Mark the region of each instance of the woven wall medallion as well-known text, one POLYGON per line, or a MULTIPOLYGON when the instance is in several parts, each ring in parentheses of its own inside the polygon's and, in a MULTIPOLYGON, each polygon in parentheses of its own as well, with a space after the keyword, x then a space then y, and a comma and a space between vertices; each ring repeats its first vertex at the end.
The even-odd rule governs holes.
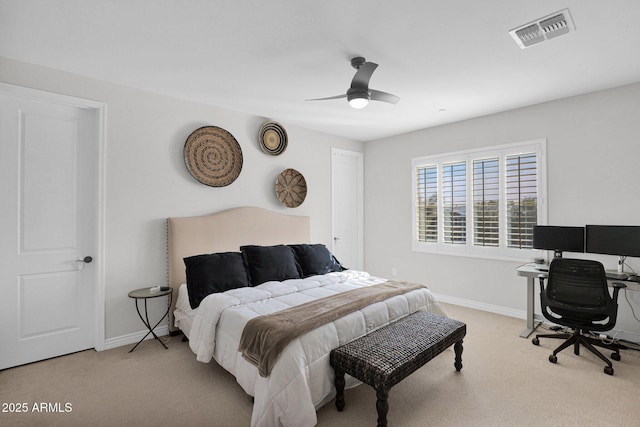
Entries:
POLYGON ((243 163, 243 157, 241 148, 237 141, 227 130, 214 126, 205 126, 196 130, 187 138, 184 148, 184 158, 187 169, 195 179, 206 185, 214 187, 222 187, 231 184, 240 174, 243 163))
POLYGON ((284 128, 279 124, 275 122, 268 122, 263 124, 259 132, 259 141, 261 149, 266 153, 272 155, 278 155, 284 152, 288 145, 288 137, 284 128))
POLYGON ((276 182, 275 189, 276 194, 280 202, 285 206, 291 208, 295 208, 302 204, 306 197, 307 193, 307 185, 304 176, 299 172, 294 169, 286 169, 279 174, 276 182))

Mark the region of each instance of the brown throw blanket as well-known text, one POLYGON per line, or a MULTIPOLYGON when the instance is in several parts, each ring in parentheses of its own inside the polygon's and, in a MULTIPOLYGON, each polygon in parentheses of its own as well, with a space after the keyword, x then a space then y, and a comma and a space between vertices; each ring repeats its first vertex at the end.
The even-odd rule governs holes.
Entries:
POLYGON ((245 359, 257 366, 261 376, 267 377, 285 347, 296 338, 316 328, 331 322, 348 314, 380 301, 415 290, 426 288, 426 285, 404 282, 388 281, 383 283, 356 289, 319 299, 270 314, 257 317, 252 319, 245 325, 241 338, 239 350, 245 359))

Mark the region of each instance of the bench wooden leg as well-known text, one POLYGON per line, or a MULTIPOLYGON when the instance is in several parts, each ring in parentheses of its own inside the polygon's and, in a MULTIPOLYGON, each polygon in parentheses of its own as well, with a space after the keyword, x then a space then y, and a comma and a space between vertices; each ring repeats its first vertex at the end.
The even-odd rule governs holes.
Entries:
POLYGON ((455 357, 455 361, 454 365, 456 369, 456 371, 460 371, 462 368, 462 357, 463 347, 462 343, 463 341, 462 340, 457 342, 454 345, 455 357))
POLYGON ((336 389, 336 397, 335 404, 338 411, 342 411, 345 406, 344 394, 345 384, 345 377, 343 372, 336 370, 335 373, 335 379, 334 381, 336 389))
POLYGON ((376 405, 378 417, 377 424, 378 427, 387 427, 387 415, 389 407, 388 404, 388 391, 384 389, 376 390, 377 401, 376 405))

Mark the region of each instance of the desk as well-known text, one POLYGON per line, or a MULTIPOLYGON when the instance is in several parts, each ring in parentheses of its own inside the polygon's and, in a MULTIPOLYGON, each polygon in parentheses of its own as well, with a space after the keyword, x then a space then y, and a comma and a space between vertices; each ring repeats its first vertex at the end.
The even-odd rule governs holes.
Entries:
MULTIPOLYGON (((534 263, 530 263, 519 266, 516 270, 518 276, 525 277, 527 278, 527 317, 526 315, 527 325, 526 327, 519 337, 526 338, 543 322, 535 321, 534 315, 535 293, 535 282, 538 276, 547 272, 536 269, 534 263)), ((626 284, 628 289, 637 291, 640 290, 640 283, 631 281, 610 279, 608 282, 610 287, 613 282, 620 282, 626 284)))

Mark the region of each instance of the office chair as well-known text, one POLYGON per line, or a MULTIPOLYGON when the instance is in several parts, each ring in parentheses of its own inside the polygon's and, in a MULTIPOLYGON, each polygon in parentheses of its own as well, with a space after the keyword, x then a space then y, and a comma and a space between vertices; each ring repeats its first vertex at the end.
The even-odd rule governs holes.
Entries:
POLYGON ((605 343, 599 338, 594 338, 589 332, 593 331, 600 332, 611 330, 615 326, 618 306, 617 301, 619 291, 627 286, 621 283, 614 283, 613 298, 609 293, 605 270, 600 262, 590 260, 557 258, 550 263, 548 274, 540 274, 540 296, 542 312, 545 318, 552 322, 573 329, 572 333, 541 334, 532 339, 533 345, 539 345, 539 338, 553 338, 566 340, 548 357, 551 363, 557 363, 557 353, 574 344, 574 354, 579 355, 580 344, 606 363, 604 372, 612 376, 614 371, 611 361, 595 348, 596 346, 612 350, 611 359, 620 360, 619 346, 605 343), (546 289, 544 282, 548 279, 546 289))

